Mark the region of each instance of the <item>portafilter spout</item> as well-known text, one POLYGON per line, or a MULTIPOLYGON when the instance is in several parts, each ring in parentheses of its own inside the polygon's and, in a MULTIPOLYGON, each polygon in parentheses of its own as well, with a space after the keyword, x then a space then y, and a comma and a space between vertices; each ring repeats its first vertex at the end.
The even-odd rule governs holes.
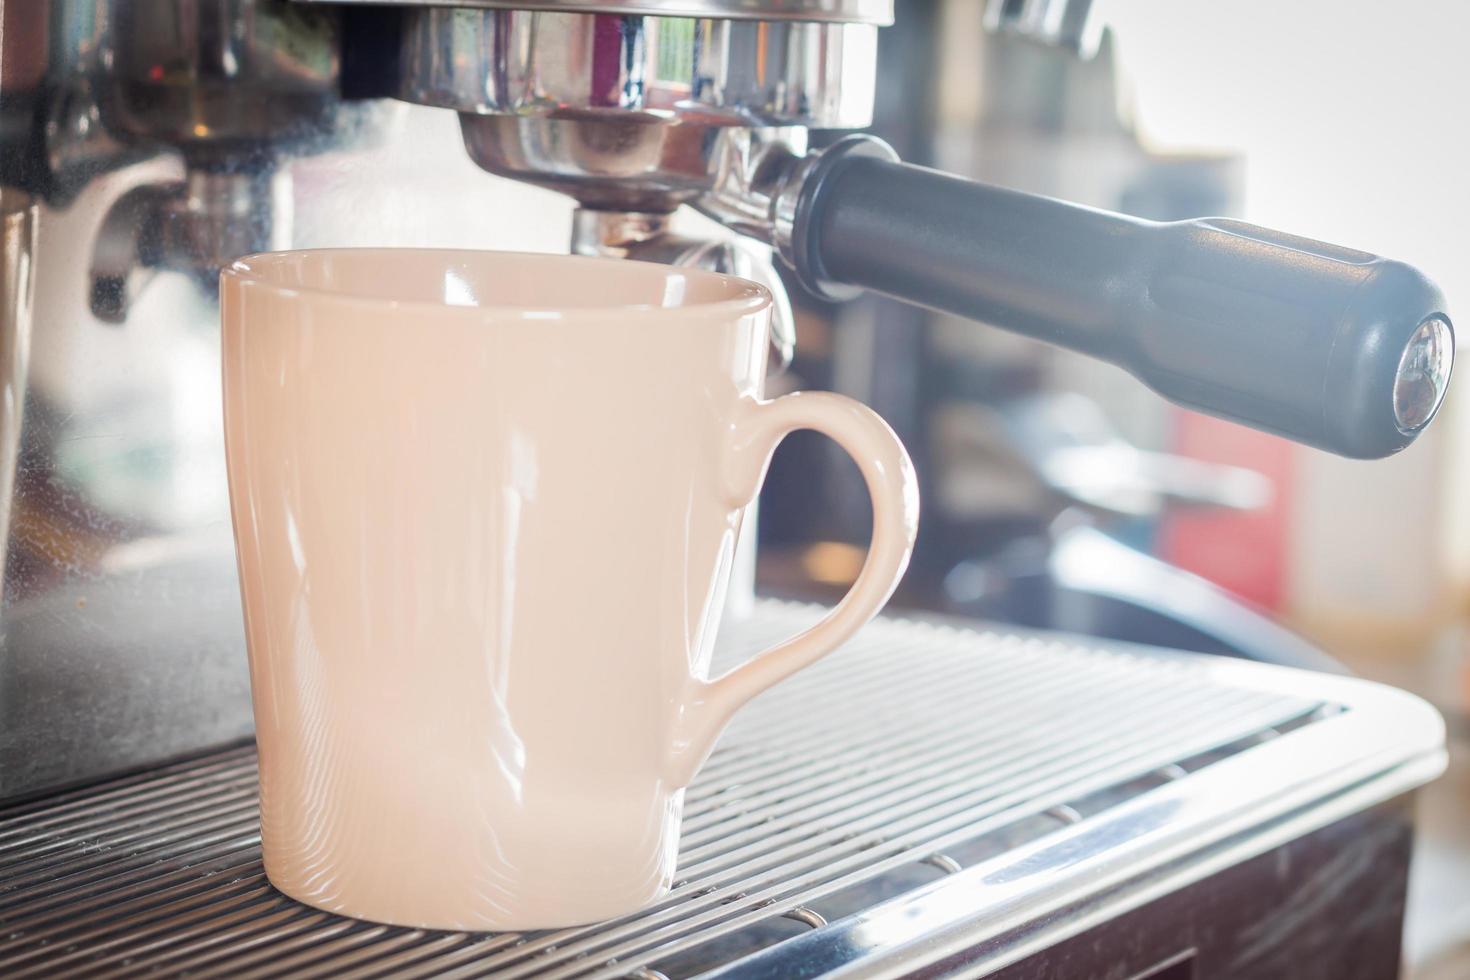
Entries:
POLYGON ((769 289, 772 299, 771 334, 772 368, 779 371, 789 367, 796 347, 795 321, 785 289, 773 264, 771 249, 739 234, 715 238, 691 237, 672 230, 673 214, 613 211, 579 207, 573 214, 571 251, 576 254, 652 262, 679 267, 696 268, 755 281, 769 289))

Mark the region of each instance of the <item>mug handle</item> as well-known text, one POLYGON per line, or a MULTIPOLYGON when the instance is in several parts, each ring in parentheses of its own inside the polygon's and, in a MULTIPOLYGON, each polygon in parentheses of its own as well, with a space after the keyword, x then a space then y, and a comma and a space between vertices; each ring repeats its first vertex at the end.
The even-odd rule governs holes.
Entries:
POLYGON ((833 651, 869 622, 891 597, 909 561, 916 537, 919 512, 918 486, 910 458, 896 434, 876 412, 851 398, 824 392, 797 392, 769 401, 745 401, 730 427, 722 482, 728 504, 742 508, 756 497, 777 444, 790 433, 805 428, 827 434, 853 458, 863 475, 872 503, 873 531, 865 563, 849 591, 827 616, 809 629, 766 650, 714 680, 695 680, 693 690, 683 699, 679 734, 674 747, 676 787, 690 783, 733 714, 753 697, 833 651))

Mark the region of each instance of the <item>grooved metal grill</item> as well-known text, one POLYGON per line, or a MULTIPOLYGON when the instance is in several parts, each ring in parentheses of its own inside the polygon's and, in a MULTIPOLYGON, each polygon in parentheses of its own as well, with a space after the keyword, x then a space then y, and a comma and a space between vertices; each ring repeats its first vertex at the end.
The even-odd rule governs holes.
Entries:
MULTIPOLYGON (((1221 682, 1201 661, 891 620, 873 624, 845 650, 763 697, 741 714, 688 794, 677 883, 671 897, 638 915, 585 928, 526 934, 454 934, 372 925, 312 910, 275 893, 258 861, 255 752, 248 746, 0 810, 0 973, 7 977, 190 975, 380 977, 683 977, 721 966, 1076 824, 1324 714, 1315 701, 1221 682)), ((805 624, 811 610, 768 606, 753 624, 735 631, 726 651, 737 657, 805 624)))

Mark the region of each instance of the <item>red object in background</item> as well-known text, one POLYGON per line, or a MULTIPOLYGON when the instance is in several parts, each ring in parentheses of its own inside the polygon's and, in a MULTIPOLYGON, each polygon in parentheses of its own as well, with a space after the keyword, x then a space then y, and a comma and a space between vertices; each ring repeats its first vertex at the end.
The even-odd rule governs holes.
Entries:
POLYGON ((1177 409, 1171 451, 1196 459, 1239 466, 1261 473, 1271 481, 1274 493, 1270 504, 1254 512, 1176 509, 1167 514, 1160 525, 1157 545, 1160 558, 1196 574, 1268 610, 1280 610, 1284 604, 1289 544, 1287 537, 1293 486, 1295 449, 1289 441, 1200 414, 1177 409))
POLYGON ((590 104, 605 107, 617 107, 623 104, 623 94, 621 90, 624 17, 594 13, 591 55, 591 90, 588 94, 590 104))

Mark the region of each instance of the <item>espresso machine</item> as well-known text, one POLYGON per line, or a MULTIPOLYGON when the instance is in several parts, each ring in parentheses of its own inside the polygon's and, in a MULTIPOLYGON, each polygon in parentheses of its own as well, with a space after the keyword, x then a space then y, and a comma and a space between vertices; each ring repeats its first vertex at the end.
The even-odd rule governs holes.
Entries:
MULTIPOLYGON (((1375 459, 1404 449, 1435 416, 1448 385, 1455 335, 1439 289, 1405 263, 1228 219, 1150 222, 909 166, 866 129, 885 80, 877 71, 880 33, 905 11, 888 0, 5 0, 0 45, 0 180, 5 219, 0 348, 4 432, 0 432, 0 801, 0 966, 7 975, 154 970, 211 974, 685 976, 935 971, 1038 977, 1100 954, 1140 977, 1290 976, 1304 949, 1321 954, 1322 976, 1383 976, 1396 966, 1413 790, 1443 767, 1443 727, 1413 698, 1358 681, 933 620, 876 623, 849 650, 743 714, 690 794, 682 879, 668 903, 626 921, 544 936, 462 936, 368 926, 298 908, 270 890, 259 872, 249 694, 220 438, 216 280, 233 257, 270 248, 357 245, 528 248, 698 266, 763 281, 777 295, 774 362, 790 360, 796 333, 784 282, 830 304, 871 292, 1083 352, 1126 368, 1167 399, 1350 457, 1375 459), (1353 888, 1319 901, 1309 883, 1345 853, 1379 901, 1328 944, 1322 929, 1352 907, 1353 888), (1273 896, 1218 921, 1207 910, 1224 893, 1273 896), (1298 926, 1247 941, 1305 907, 1298 926), (854 131, 812 150, 811 134, 854 131)), ((985 26, 996 34, 1090 54, 1100 37, 1086 0, 991 0, 985 26)), ((757 603, 727 629, 730 658, 811 618, 807 607, 757 603)))

